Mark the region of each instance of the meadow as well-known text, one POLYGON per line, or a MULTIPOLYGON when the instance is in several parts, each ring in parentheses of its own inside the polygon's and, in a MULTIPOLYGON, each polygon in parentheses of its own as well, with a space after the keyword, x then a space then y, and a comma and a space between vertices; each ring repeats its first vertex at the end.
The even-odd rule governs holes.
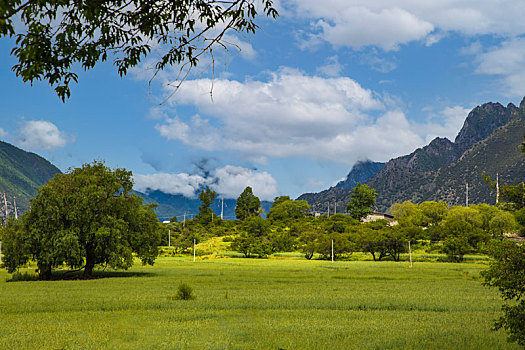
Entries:
POLYGON ((515 349, 517 345, 506 343, 506 333, 490 331, 493 321, 500 313, 501 300, 497 290, 482 286, 479 272, 487 267, 483 262, 453 263, 418 262, 410 269, 407 262, 336 261, 332 264, 328 261, 293 259, 249 259, 227 258, 196 261, 185 257, 160 257, 153 266, 136 265, 127 272, 98 272, 107 278, 80 280, 4 282, 9 276, 3 269, 0 273, 0 349, 289 349, 515 349), (196 300, 174 300, 178 285, 184 282, 194 287, 196 300))

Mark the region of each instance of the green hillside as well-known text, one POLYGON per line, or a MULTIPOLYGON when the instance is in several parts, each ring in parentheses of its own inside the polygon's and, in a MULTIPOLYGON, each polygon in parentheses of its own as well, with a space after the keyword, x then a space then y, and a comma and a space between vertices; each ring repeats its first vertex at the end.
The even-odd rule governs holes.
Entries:
MULTIPOLYGON (((8 201, 8 209, 11 213, 13 209, 13 197, 16 197, 16 203, 19 210, 23 211, 29 209, 30 199, 37 193, 37 189, 48 181, 56 174, 61 172, 59 169, 43 158, 33 153, 22 150, 8 143, 0 141, 0 194, 2 197, 2 204, 0 208, 4 208, 3 201, 3 193, 6 193, 8 201)), ((5 209, 0 211, 0 217, 5 217, 5 209)))

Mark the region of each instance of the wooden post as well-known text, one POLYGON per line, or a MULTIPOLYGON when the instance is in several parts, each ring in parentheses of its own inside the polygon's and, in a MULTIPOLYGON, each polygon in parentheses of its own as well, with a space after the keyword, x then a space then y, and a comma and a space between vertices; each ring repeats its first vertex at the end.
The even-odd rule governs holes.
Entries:
POLYGON ((331 255, 332 263, 333 265, 334 259, 334 242, 333 240, 331 241, 332 245, 331 250, 331 255))
POLYGON ((412 261, 411 252, 411 248, 410 241, 408 241, 409 253, 410 266, 412 269, 412 261))
POLYGON ((169 237, 168 246, 171 247, 171 238, 170 229, 168 230, 169 234, 169 237))

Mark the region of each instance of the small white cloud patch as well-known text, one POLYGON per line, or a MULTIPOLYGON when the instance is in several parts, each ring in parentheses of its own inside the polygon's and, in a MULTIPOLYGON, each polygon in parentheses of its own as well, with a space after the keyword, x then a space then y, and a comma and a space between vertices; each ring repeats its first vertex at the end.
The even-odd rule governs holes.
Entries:
POLYGON ((64 133, 60 131, 56 125, 48 121, 42 120, 36 121, 26 121, 18 131, 19 135, 17 142, 17 144, 25 148, 36 150, 44 150, 51 151, 57 148, 64 147, 68 141, 64 133))

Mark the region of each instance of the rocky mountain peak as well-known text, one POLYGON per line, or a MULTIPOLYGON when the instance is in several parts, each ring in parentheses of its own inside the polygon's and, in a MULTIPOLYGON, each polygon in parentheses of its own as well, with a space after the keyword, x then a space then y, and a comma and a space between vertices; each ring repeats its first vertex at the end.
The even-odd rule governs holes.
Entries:
POLYGON ((525 97, 524 97, 521 102, 519 106, 519 109, 523 111, 524 109, 525 111, 525 97))
POLYGON ((335 187, 339 188, 348 189, 352 189, 359 183, 364 183, 384 167, 385 163, 377 162, 373 162, 369 160, 364 161, 359 161, 354 165, 344 181, 340 181, 335 187))
MULTIPOLYGON (((511 105, 505 107, 499 103, 495 103, 489 102, 475 108, 469 113, 462 128, 458 134, 455 140, 456 145, 461 154, 462 153, 476 143, 484 139, 498 128, 508 123, 513 118, 516 113, 515 105, 511 105)), ((520 109, 522 104, 525 106, 523 100, 520 109)))

